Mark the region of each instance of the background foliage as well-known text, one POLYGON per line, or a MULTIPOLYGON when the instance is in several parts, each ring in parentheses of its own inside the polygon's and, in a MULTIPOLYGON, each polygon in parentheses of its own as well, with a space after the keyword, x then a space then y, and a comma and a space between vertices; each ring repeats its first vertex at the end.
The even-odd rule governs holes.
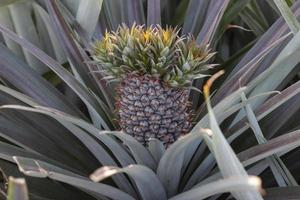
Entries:
MULTIPOLYGON (((236 193, 234 182, 244 184, 246 179, 229 179, 233 175, 239 175, 245 173, 240 168, 233 172, 225 171, 232 167, 241 165, 222 137, 211 140, 199 133, 199 128, 209 128, 217 132, 222 131, 228 142, 249 174, 261 176, 267 195, 264 199, 300 199, 299 184, 300 177, 299 146, 300 142, 299 119, 300 84, 299 80, 300 42, 299 27, 295 18, 300 19, 300 1, 286 0, 287 5, 291 6, 293 16, 287 7, 280 7, 284 1, 232 0, 109 0, 48 0, 5 0, 0 2, 0 31, 2 32, 0 48, 0 106, 0 165, 4 172, 15 177, 23 176, 18 167, 27 175, 26 180, 28 184, 30 199, 128 199, 132 198, 153 199, 153 191, 160 191, 160 198, 189 199, 179 194, 189 190, 190 198, 202 197, 199 187, 223 177, 228 188, 217 192, 217 185, 209 192, 221 193, 231 191, 234 197, 241 197, 236 193), (215 82, 211 99, 214 113, 208 114, 203 96, 196 92, 191 93, 190 100, 195 111, 195 127, 189 135, 176 143, 165 152, 160 143, 154 139, 147 150, 131 138, 117 132, 110 132, 119 128, 114 111, 114 84, 107 84, 95 70, 88 52, 92 41, 101 38, 105 31, 114 30, 123 22, 130 26, 134 23, 150 25, 159 23, 164 27, 168 25, 181 27, 181 34, 193 34, 199 43, 209 43, 214 50, 218 52, 213 62, 221 64, 210 73, 224 69, 226 73, 215 82), (117 174, 99 184, 91 182, 87 177, 100 166, 118 166, 117 174), (132 168, 125 168, 130 164, 139 164, 132 168), (151 180, 154 184, 145 184, 144 180, 151 180), (222 157, 234 160, 233 165, 222 157), (99 134, 99 130, 110 131, 99 134), (214 115, 217 123, 212 124, 214 115)), ((194 87, 202 88, 204 80, 194 81, 194 87)), ((211 199, 227 199, 228 195, 212 196, 211 199)), ((253 186, 245 184, 244 190, 249 191, 253 186)), ((109 168, 108 172, 116 172, 109 168)))

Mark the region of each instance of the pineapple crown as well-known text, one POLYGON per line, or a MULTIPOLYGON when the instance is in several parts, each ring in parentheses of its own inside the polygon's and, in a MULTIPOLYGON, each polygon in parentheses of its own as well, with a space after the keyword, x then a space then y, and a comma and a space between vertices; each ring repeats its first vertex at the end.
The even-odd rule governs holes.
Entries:
POLYGON ((124 79, 128 74, 147 75, 158 78, 172 87, 186 87, 190 86, 192 80, 204 77, 203 72, 214 66, 206 63, 215 54, 210 52, 207 45, 197 45, 196 41, 191 35, 187 36, 178 36, 179 29, 167 27, 165 30, 159 26, 145 28, 144 26, 134 25, 130 28, 125 25, 121 25, 115 32, 110 33, 106 32, 104 37, 100 40, 95 42, 91 51, 93 58, 100 68, 99 70, 106 75, 105 79, 116 80, 124 79))

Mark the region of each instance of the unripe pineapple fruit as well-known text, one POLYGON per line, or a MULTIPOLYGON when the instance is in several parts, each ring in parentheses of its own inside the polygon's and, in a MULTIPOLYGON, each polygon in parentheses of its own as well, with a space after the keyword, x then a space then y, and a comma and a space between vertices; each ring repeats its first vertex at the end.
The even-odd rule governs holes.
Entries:
POLYGON ((188 107, 189 104, 188 99, 189 92, 193 80, 204 76, 203 73, 211 67, 207 62, 214 54, 209 51, 207 46, 198 46, 192 36, 182 37, 178 36, 178 30, 169 28, 163 29, 160 27, 152 28, 154 27, 147 28, 135 25, 129 28, 124 25, 115 32, 106 33, 102 40, 97 41, 93 46, 92 53, 94 59, 98 65, 100 70, 106 75, 106 79, 114 81, 119 81, 118 98, 116 107, 120 118, 120 126, 124 132, 133 136, 142 143, 146 144, 149 138, 157 138, 166 144, 167 146, 175 141, 181 135, 188 133, 191 128, 191 116, 188 107))

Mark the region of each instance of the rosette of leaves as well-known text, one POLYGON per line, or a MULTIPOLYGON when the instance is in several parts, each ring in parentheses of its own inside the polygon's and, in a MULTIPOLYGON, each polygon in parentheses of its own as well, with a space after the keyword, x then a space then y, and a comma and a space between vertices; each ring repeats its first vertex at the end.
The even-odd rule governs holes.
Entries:
MULTIPOLYGON (((252 193, 258 198, 259 179, 246 174, 259 176, 265 190, 264 200, 285 199, 300 199, 299 178, 300 134, 299 130, 300 86, 298 71, 300 39, 298 21, 300 17, 300 1, 217 0, 147 1, 112 0, 108 1, 96 0, 33 0, 29 1, 7 0, 0 2, 0 22, 1 40, 0 51, 0 141, 0 166, 7 175, 15 177, 25 177, 28 188, 29 198, 34 200, 93 199, 174 199, 205 198, 221 200, 230 199, 254 199, 243 196, 252 193), (208 44, 217 53, 211 62, 221 64, 212 70, 225 69, 226 73, 214 83, 211 95, 211 106, 207 108, 202 94, 192 91, 188 97, 194 112, 195 127, 190 132, 165 149, 159 140, 151 139, 147 148, 126 133, 114 131, 119 129, 119 121, 114 121, 115 84, 109 84, 91 63, 92 59, 87 51, 95 41, 100 40, 108 32, 116 31, 120 24, 125 23, 130 28, 134 23, 150 26, 159 24, 165 29, 169 26, 180 28, 179 36, 193 34, 198 45, 208 44), (95 182, 89 180, 90 173, 103 166, 92 177, 95 182)), ((205 81, 195 80, 192 85, 201 89, 205 81)), ((5 184, 1 179, 0 186, 4 192, 5 184)))

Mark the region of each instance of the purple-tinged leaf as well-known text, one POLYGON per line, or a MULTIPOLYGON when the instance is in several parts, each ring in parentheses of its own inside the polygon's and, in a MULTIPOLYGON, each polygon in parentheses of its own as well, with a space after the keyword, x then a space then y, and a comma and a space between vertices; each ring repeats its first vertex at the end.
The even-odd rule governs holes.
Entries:
POLYGON ((21 91, 31 97, 38 101, 42 105, 52 107, 73 115, 78 116, 84 117, 83 114, 58 91, 48 82, 44 79, 24 62, 2 45, 0 45, 0 76, 7 81, 12 84, 21 91))
POLYGON ((300 186, 296 186, 298 187, 282 187, 270 188, 266 189, 266 196, 263 198, 266 200, 295 200, 300 199, 300 186))
POLYGON ((128 167, 122 168, 107 166, 98 169, 90 176, 93 181, 98 182, 103 180, 114 175, 122 173, 126 174, 134 181, 142 199, 145 200, 167 200, 167 196, 166 194, 163 186, 154 172, 148 168, 144 166, 140 165, 129 165, 128 167))
POLYGON ((99 121, 101 121, 102 125, 105 129, 109 129, 113 127, 112 119, 108 118, 103 109, 99 104, 96 98, 90 93, 86 87, 85 87, 77 80, 65 69, 56 61, 50 57, 42 51, 26 40, 21 38, 11 31, 4 27, 0 26, 0 31, 9 37, 16 42, 22 45, 26 49, 39 59, 56 73, 59 77, 63 79, 68 86, 78 95, 81 99, 94 113, 94 114, 98 116, 99 121))
POLYGON ((122 5, 121 3, 122 9, 122 18, 125 23, 129 26, 132 26, 134 22, 141 25, 145 24, 145 17, 143 7, 143 1, 141 0, 122 0, 122 5))
MULTIPOLYGON (((247 85, 252 79, 260 74, 267 68, 268 68, 284 47, 290 39, 291 37, 287 39, 281 44, 272 50, 268 55, 264 57, 263 61, 256 65, 251 66, 252 69, 249 69, 248 63, 264 51, 273 43, 279 40, 283 36, 287 34, 289 29, 282 17, 276 21, 266 33, 259 39, 252 49, 248 52, 234 69, 231 73, 228 78, 217 92, 212 99, 213 104, 217 103, 226 96, 241 86, 239 80, 241 76, 247 72, 247 78, 243 80, 242 85, 247 85)), ((294 13, 299 20, 300 18, 300 1, 297 1, 293 6, 294 13)), ((201 106, 204 107, 204 105, 201 106)))
POLYGON ((207 14, 210 1, 206 0, 191 0, 189 3, 188 8, 186 12, 185 20, 183 26, 182 33, 184 34, 188 34, 190 33, 194 35, 198 34, 204 22, 205 18, 205 17, 207 14))
POLYGON ((93 73, 97 68, 91 64, 91 59, 85 51, 91 48, 90 40, 85 30, 83 30, 76 20, 66 9, 61 3, 57 4, 53 2, 52 6, 53 8, 52 10, 48 8, 51 12, 54 19, 53 25, 55 29, 59 30, 59 37, 62 38, 62 43, 68 53, 70 60, 76 69, 79 73, 81 78, 86 86, 93 90, 94 93, 98 95, 101 99, 103 101, 112 109, 113 107, 114 98, 112 96, 109 88, 106 81, 104 80, 102 75, 93 73), (68 23, 73 25, 72 26, 76 32, 80 37, 83 47, 79 45, 73 36, 75 34, 68 25, 68 23), (61 13, 59 8, 63 11, 61 13), (66 19, 63 18, 66 17, 66 19))
MULTIPOLYGON (((296 96, 300 96, 300 81, 298 81, 298 82, 292 85, 281 92, 281 94, 276 95, 268 100, 255 110, 255 114, 257 118, 258 121, 265 117, 273 111, 288 101, 296 96)), ((230 137, 230 141, 234 140, 237 137, 243 132, 249 128, 249 125, 246 124, 247 121, 245 117, 242 119, 229 129, 225 134, 230 137)), ((296 110, 298 109, 300 105, 298 103, 297 107, 292 108, 296 110)), ((286 117, 283 115, 278 115, 277 117, 281 116, 282 118, 286 117)))
MULTIPOLYGON (((52 19, 53 25, 54 30, 57 32, 62 45, 63 46, 68 57, 80 75, 84 83, 96 93, 101 94, 97 85, 95 77, 93 77, 94 73, 90 73, 95 69, 89 69, 90 66, 86 66, 86 62, 89 60, 85 60, 85 58, 83 54, 85 52, 81 52, 73 36, 73 34, 65 20, 62 15, 56 2, 57 1, 47 1, 47 6, 50 17, 52 19)), ((105 98, 102 96, 99 97, 103 100, 105 98)))
POLYGON ((154 26, 162 24, 161 23, 161 15, 160 0, 149 0, 147 1, 148 3, 147 22, 147 26, 149 26, 154 25, 154 26))
POLYGON ((211 0, 209 8, 209 12, 203 25, 200 32, 197 37, 197 42, 200 44, 211 44, 213 38, 224 13, 226 8, 230 1, 228 0, 211 0))
POLYGON ((268 156, 278 153, 283 152, 290 151, 300 146, 300 130, 297 130, 292 132, 284 134, 278 137, 272 139, 262 144, 257 145, 250 148, 238 154, 238 157, 240 160, 244 165, 248 165, 258 161, 268 156))

